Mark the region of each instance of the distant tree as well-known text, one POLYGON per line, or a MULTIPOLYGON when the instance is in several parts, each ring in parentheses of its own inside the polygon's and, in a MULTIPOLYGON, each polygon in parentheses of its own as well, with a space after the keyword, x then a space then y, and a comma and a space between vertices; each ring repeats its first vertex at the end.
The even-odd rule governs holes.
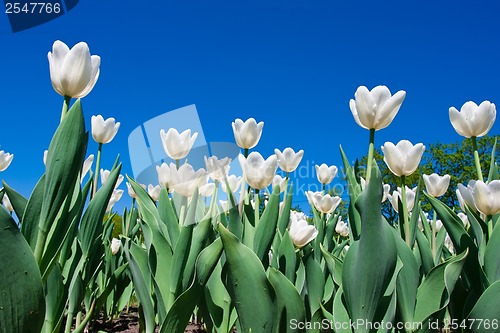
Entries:
MULTIPOLYGON (((436 143, 427 145, 419 167, 411 176, 406 177, 406 185, 412 188, 417 186, 422 175, 435 173, 441 175, 450 174, 450 185, 447 192, 439 199, 452 208, 458 208, 459 204, 455 191, 459 183, 466 184, 471 180, 477 179, 471 139, 464 139, 463 141, 454 143, 436 143)), ((486 136, 477 140, 478 150, 480 158, 484 179, 487 180, 490 167, 492 150, 495 142, 495 138, 500 138, 500 136, 486 136)), ((401 185, 401 178, 392 174, 383 160, 383 155, 381 149, 376 149, 374 155, 382 175, 384 183, 391 185, 391 192, 401 185)), ((382 210, 385 217, 390 221, 394 221, 397 215, 388 200, 382 206, 382 210)), ((430 211, 432 206, 424 200, 422 207, 424 211, 430 211)), ((360 166, 366 165, 367 156, 363 156, 360 161, 360 166)), ((422 178, 421 183, 422 190, 426 189, 422 178)), ((498 163, 498 156, 495 156, 496 163, 498 163)))

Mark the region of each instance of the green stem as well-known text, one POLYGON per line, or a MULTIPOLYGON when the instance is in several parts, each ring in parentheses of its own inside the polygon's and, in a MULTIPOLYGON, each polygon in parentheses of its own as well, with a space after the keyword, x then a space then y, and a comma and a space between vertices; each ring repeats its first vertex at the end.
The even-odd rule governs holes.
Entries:
POLYGON ((62 108, 61 117, 60 121, 62 122, 63 119, 68 111, 71 98, 72 97, 66 96, 64 96, 64 99, 62 108))
POLYGON ((478 150, 477 147, 477 142, 476 137, 472 137, 472 142, 474 153, 474 158, 476 170, 478 178, 478 180, 483 181, 484 181, 483 178, 479 156, 478 150))
MULTIPOLYGON (((46 241, 47 235, 47 231, 41 228, 39 228, 39 232, 38 232, 36 245, 35 249, 34 254, 36 261, 40 267, 40 265, 46 241)), ((40 225, 42 225, 41 222, 40 225)))
POLYGON ((436 238, 436 227, 437 215, 435 209, 434 211, 433 218, 431 228, 432 228, 431 235, 431 242, 433 259, 435 264, 437 263, 437 257, 436 238))
POLYGON ((402 204, 403 212, 399 212, 403 214, 403 219, 405 234, 405 240, 408 245, 410 245, 410 227, 408 221, 407 203, 406 200, 406 193, 405 176, 401 176, 402 182, 401 188, 402 190, 401 198, 402 204))
POLYGON ((180 167, 180 160, 177 159, 176 162, 176 169, 178 170, 180 167))
POLYGON ((493 225, 493 216, 491 215, 487 215, 486 218, 488 229, 488 239, 491 239, 491 237, 493 230, 494 226, 493 225))
POLYGON ((244 157, 247 158, 249 153, 249 149, 247 148, 245 148, 244 151, 244 157))
POLYGON ((92 191, 92 197, 94 196, 97 190, 98 185, 99 171, 100 173, 101 155, 103 143, 99 143, 97 155, 96 166, 95 170, 93 186, 92 191))
POLYGON ((255 206, 255 228, 258 225, 260 216, 260 190, 256 189, 255 190, 254 200, 255 206))
POLYGON ((374 141, 375 129, 370 129, 369 146, 368 157, 366 175, 366 183, 368 183, 370 178, 371 170, 373 162, 372 163, 374 152, 374 141))

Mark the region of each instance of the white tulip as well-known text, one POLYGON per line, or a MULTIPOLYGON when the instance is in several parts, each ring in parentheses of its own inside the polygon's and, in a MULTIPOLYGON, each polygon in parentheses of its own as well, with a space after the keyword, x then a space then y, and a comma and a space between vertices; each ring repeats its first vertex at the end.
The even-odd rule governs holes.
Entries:
POLYGON ((444 244, 450 252, 450 253, 454 254, 454 247, 453 242, 450 237, 447 233, 445 239, 444 244))
POLYGON ((475 184, 473 188, 473 194, 474 202, 478 210, 485 215, 490 216, 500 213, 500 180, 494 180, 488 183, 478 180, 475 184))
MULTIPOLYGON (((134 199, 137 199, 138 197, 131 184, 127 182, 126 183, 126 184, 129 196, 134 199)), ((140 184, 140 186, 144 189, 146 189, 146 185, 144 184, 140 184)))
POLYGON ((460 212, 457 214, 462 221, 464 228, 469 224, 468 216, 464 213, 462 212, 460 212))
POLYGON ((355 120, 357 124, 363 128, 368 129, 380 130, 388 126, 393 120, 400 108, 406 96, 406 92, 401 90, 392 96, 389 90, 386 86, 377 86, 370 91, 364 86, 360 86, 355 93, 355 99, 350 99, 350 108, 355 120))
POLYGON ((322 196, 323 194, 323 192, 319 191, 314 192, 312 191, 306 191, 306 193, 305 194, 307 199, 310 206, 313 207, 315 206, 314 201, 315 196, 320 195, 318 196, 322 196))
POLYGON ((456 192, 457 198, 462 211, 466 211, 465 207, 465 203, 471 209, 476 212, 477 212, 477 208, 474 201, 473 192, 474 187, 476 182, 475 180, 471 180, 466 187, 462 184, 458 184, 456 192))
POLYGON ((7 153, 5 151, 1 150, 0 153, 0 172, 5 170, 8 168, 12 161, 14 156, 13 154, 7 153))
POLYGON ((205 169, 201 168, 195 172, 194 168, 188 163, 183 164, 178 170, 171 162, 171 185, 174 191, 184 196, 189 198, 193 195, 196 189, 206 184, 207 178, 205 169))
POLYGON ((156 170, 158 175, 158 180, 159 184, 170 190, 171 176, 171 167, 176 168, 173 164, 169 165, 163 162, 160 166, 156 166, 156 170))
POLYGON ((318 181, 324 185, 326 185, 332 182, 336 175, 338 170, 336 166, 332 165, 333 166, 328 166, 324 163, 319 166, 315 164, 316 174, 318 181))
POLYGON ((13 210, 14 210, 10 200, 5 192, 3 196, 2 202, 4 206, 9 212, 13 212, 13 210))
MULTIPOLYGON (((101 182, 102 186, 104 186, 111 172, 111 171, 103 169, 100 170, 101 182)), ((124 179, 123 175, 119 175, 118 177, 114 188, 117 189, 124 179)))
POLYGON ((212 196, 215 190, 215 184, 213 183, 208 183, 204 185, 202 185, 199 189, 199 193, 204 197, 208 197, 212 196))
POLYGON ((434 173, 430 175, 423 174, 423 178, 428 194, 434 197, 438 197, 444 195, 449 187, 450 179, 450 175, 447 174, 443 176, 434 173))
POLYGON ((112 141, 116 135, 118 131, 120 126, 120 122, 116 122, 114 118, 109 118, 105 120, 101 115, 91 117, 92 132, 92 136, 94 140, 98 143, 102 144, 106 144, 112 141))
POLYGON ((246 182, 253 188, 259 190, 268 187, 271 183, 273 179, 278 166, 277 162, 277 158, 274 154, 269 157, 265 161, 260 153, 256 152, 251 152, 246 159, 241 153, 238 157, 239 162, 243 171, 246 182))
POLYGON ((287 185, 287 179, 279 175, 275 175, 273 179, 272 184, 272 185, 274 191, 274 187, 279 186, 279 189, 280 193, 285 191, 284 190, 286 189, 287 185))
POLYGON ((304 152, 303 150, 299 150, 296 154, 292 148, 285 148, 282 153, 279 149, 275 149, 274 151, 277 157, 280 168, 287 173, 295 171, 303 156, 304 152))
POLYGON ((291 212, 290 216, 289 229, 289 234, 294 244, 297 248, 301 248, 305 246, 310 242, 316 238, 318 234, 318 230, 312 225, 308 224, 307 220, 300 215, 291 212))
POLYGON ((71 49, 63 42, 58 40, 53 43, 52 52, 48 52, 48 57, 50 69, 50 76, 53 87, 59 95, 75 98, 81 98, 86 96, 93 88, 99 76, 100 57, 96 55, 91 56, 89 48, 85 42, 81 42, 77 44, 71 49))
POLYGON ((190 129, 184 131, 180 134, 175 128, 171 128, 166 132, 161 128, 160 134, 164 150, 169 157, 174 160, 179 160, 186 157, 189 153, 197 137, 198 133, 196 131, 192 136, 190 129))
POLYGON ((495 104, 491 103, 488 101, 484 101, 478 106, 475 102, 469 101, 464 104, 459 112, 455 107, 450 107, 449 112, 449 118, 454 128, 458 134, 467 138, 484 136, 488 133, 496 119, 496 109, 495 104))
POLYGON ((46 167, 46 163, 48 154, 48 150, 44 150, 43 158, 43 162, 46 167))
POLYGON ((112 255, 116 255, 119 251, 121 246, 121 242, 120 239, 114 238, 113 238, 111 242, 111 247, 112 255))
MULTIPOLYGON (((405 186, 406 194, 406 207, 408 212, 411 212, 414 207, 416 194, 417 187, 411 189, 407 186, 405 186)), ((393 191, 392 195, 389 196, 389 199, 395 211, 398 212, 398 201, 401 200, 402 196, 402 191, 401 187, 397 187, 397 190, 393 191)))
MULTIPOLYGON (((86 158, 86 159, 83 164, 82 169, 81 177, 81 181, 83 181, 84 178, 89 171, 93 163, 94 159, 94 155, 92 154, 86 158)), ((123 176, 122 179, 123 181, 123 176)))
POLYGON ((436 219, 436 231, 439 231, 443 226, 443 225, 442 221, 438 219, 437 221, 436 219))
POLYGON ((232 124, 233 131, 236 143, 240 147, 244 149, 250 149, 256 146, 259 142, 264 124, 264 122, 257 123, 254 118, 250 118, 244 122, 240 119, 236 119, 232 124))
POLYGON ((425 147, 422 143, 414 145, 408 140, 401 140, 395 145, 390 142, 386 142, 382 148, 384 155, 384 160, 391 172, 397 176, 408 176, 414 173, 418 166, 422 157, 425 147))
POLYGON ((148 192, 148 193, 153 200, 155 202, 159 200, 161 189, 160 185, 153 186, 152 184, 149 184, 147 188, 148 192))
MULTIPOLYGON (((234 193, 237 191, 241 184, 242 178, 241 176, 230 175, 226 178, 229 186, 230 191, 233 193, 234 193)), ((225 183, 224 182, 221 186, 222 189, 224 193, 227 193, 227 187, 225 183)))
POLYGON ((309 190, 310 194, 310 200, 311 200, 315 208, 319 211, 326 214, 331 213, 336 209, 341 202, 342 201, 340 197, 338 196, 331 197, 329 193, 324 195, 320 192, 312 193, 309 190))
POLYGON ((204 159, 207 170, 209 177, 218 182, 223 181, 224 177, 226 177, 228 173, 230 168, 229 164, 231 163, 231 159, 227 157, 223 158, 219 160, 216 156, 206 157, 205 155, 204 159))
POLYGON ((110 212, 112 209, 115 203, 116 203, 120 200, 122 196, 124 191, 119 189, 115 189, 112 194, 108 203, 107 207, 106 212, 110 212))
POLYGON ((347 224, 343 221, 342 222, 341 217, 339 217, 339 219, 336 225, 335 230, 339 235, 343 237, 347 237, 349 234, 349 228, 347 224))

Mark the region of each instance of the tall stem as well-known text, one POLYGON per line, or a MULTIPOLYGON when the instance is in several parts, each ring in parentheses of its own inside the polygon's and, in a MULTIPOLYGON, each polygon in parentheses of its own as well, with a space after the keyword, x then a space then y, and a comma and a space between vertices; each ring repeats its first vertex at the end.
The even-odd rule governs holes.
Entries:
POLYGON ((369 146, 368 157, 366 175, 366 181, 368 184, 370 177, 372 165, 372 163, 374 152, 374 141, 375 129, 370 129, 370 136, 369 141, 370 139, 369 146))
POLYGON ((179 169, 180 167, 180 160, 177 159, 176 162, 176 169, 179 169))
POLYGON ((64 99, 62 107, 61 117, 60 121, 62 122, 62 121, 66 114, 69 108, 69 104, 70 104, 71 97, 67 96, 64 96, 64 99))
POLYGON ((99 174, 100 170, 101 157, 102 147, 102 143, 99 143, 97 155, 96 166, 94 177, 94 179, 92 191, 92 197, 94 196, 97 190, 99 174))
POLYGON ((432 228, 431 235, 431 242, 433 259, 435 264, 437 263, 437 257, 436 238, 436 227, 437 215, 435 209, 434 211, 433 218, 431 228, 432 228))
POLYGON ((482 174, 480 162, 479 155, 477 147, 477 142, 476 137, 472 137, 472 142, 474 153, 474 158, 476 170, 478 178, 478 180, 483 181, 483 176, 482 174))
POLYGON ((408 245, 410 245, 410 227, 408 221, 408 215, 406 197, 406 191, 405 176, 401 176, 402 182, 401 188, 402 198, 401 197, 403 212, 399 212, 403 214, 403 219, 405 234, 405 240, 408 245))
POLYGON ((255 206, 255 227, 258 225, 260 216, 260 190, 256 189, 255 190, 254 200, 255 206))

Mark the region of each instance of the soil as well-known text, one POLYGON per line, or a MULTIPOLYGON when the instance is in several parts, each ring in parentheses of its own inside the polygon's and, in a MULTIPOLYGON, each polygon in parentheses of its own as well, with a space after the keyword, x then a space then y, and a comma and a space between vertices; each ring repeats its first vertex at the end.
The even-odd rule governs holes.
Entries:
MULTIPOLYGON (((101 313, 96 320, 91 324, 86 332, 91 333, 108 332, 135 333, 139 333, 138 312, 136 307, 130 307, 128 312, 122 312, 119 318, 115 319, 110 322, 105 322, 103 318, 101 313)), ((184 332, 189 333, 207 333, 200 324, 190 323, 186 328, 184 332)))

